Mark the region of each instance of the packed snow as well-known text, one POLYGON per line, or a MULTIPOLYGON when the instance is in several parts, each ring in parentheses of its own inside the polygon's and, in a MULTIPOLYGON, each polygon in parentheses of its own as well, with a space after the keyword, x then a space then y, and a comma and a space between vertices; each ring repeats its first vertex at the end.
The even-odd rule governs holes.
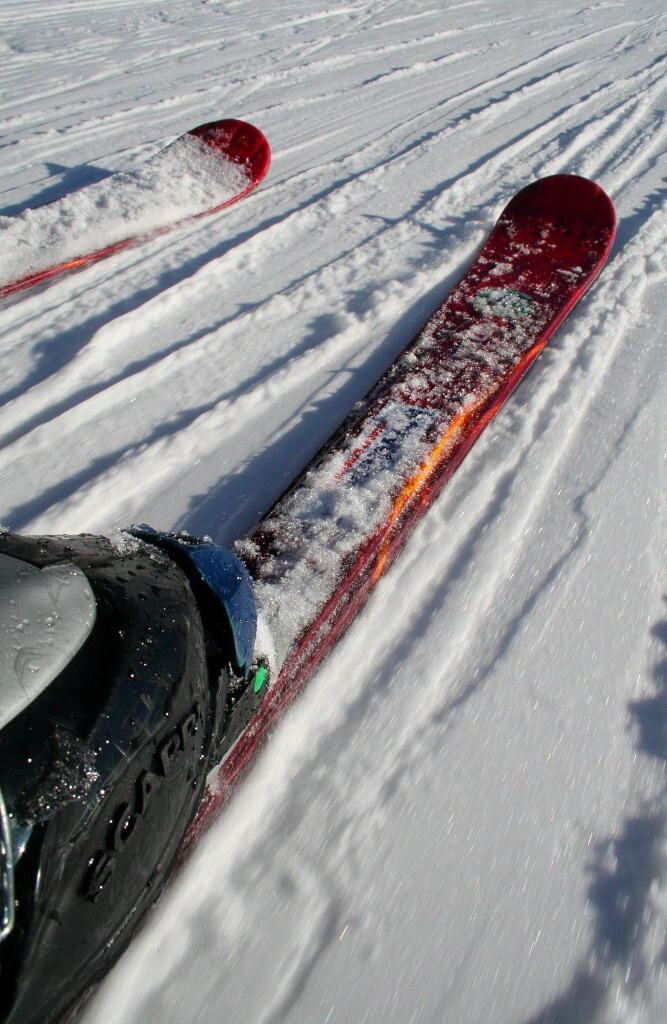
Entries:
POLYGON ((22 532, 106 531, 136 521, 231 541, 245 534, 407 342, 464 271, 510 196, 534 178, 565 171, 592 177, 613 197, 620 224, 606 268, 463 463, 345 637, 277 727, 256 764, 80 1017, 84 1024, 480 1024, 663 1023, 667 1014, 667 555, 664 321, 667 310, 667 17, 659 0, 607 0, 590 4, 482 0, 444 5, 427 0, 285 0, 3 0, 0 22, 0 215, 30 220, 26 210, 136 170, 190 127, 225 116, 247 119, 268 135, 273 167, 259 189, 236 206, 3 303, 0 309, 2 523, 22 532))

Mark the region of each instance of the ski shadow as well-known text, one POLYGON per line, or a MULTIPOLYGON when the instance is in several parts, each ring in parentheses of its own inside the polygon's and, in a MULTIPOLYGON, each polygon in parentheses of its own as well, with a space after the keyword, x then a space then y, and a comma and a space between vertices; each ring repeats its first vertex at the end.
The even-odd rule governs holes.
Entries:
MULTIPOLYGON (((667 198, 667 187, 658 187, 645 196, 640 206, 631 214, 618 221, 616 235, 611 253, 612 257, 622 250, 635 236, 639 234, 652 215, 663 206, 667 198)), ((663 182, 667 185, 667 178, 662 178, 663 182)))
POLYGON ((69 194, 89 185, 95 184, 114 173, 104 167, 88 164, 83 164, 71 167, 55 163, 45 162, 45 166, 51 178, 58 178, 58 180, 44 185, 41 190, 25 201, 0 207, 0 216, 17 216, 26 210, 35 208, 58 200, 69 194))
POLYGON ((118 464, 133 451, 159 442, 188 427, 199 417, 212 409, 216 403, 211 402, 193 409, 184 410, 171 420, 161 424, 148 432, 142 438, 136 439, 95 458, 82 469, 63 477, 55 484, 44 490, 34 498, 15 506, 3 510, 0 519, 3 524, 11 524, 11 528, 16 532, 23 532, 30 521, 43 514, 53 505, 66 501, 75 493, 118 464))
MULTIPOLYGON (((667 779, 661 795, 638 814, 626 819, 618 833, 596 844, 590 872, 589 899, 595 915, 591 948, 587 964, 580 967, 569 989, 524 1024, 591 1024, 608 1020, 609 1003, 614 997, 609 990, 609 978, 617 977, 627 995, 631 996, 649 982, 656 969, 656 960, 660 970, 667 962, 667 943, 649 958, 645 952, 655 926, 655 890, 667 884, 667 779)), ((663 658, 653 668, 654 694, 629 703, 630 717, 637 731, 636 749, 658 761, 667 771, 667 658, 663 658)), ((661 620, 650 631, 667 649, 667 620, 661 620)))
MULTIPOLYGON (((22 380, 0 392, 0 407, 13 401, 32 388, 41 384, 66 367, 105 325, 131 312, 191 276, 208 263, 224 255, 281 219, 278 215, 261 223, 256 228, 241 232, 159 276, 147 287, 111 302, 80 323, 35 343, 32 350, 34 364, 22 380)), ((169 355, 198 341, 205 334, 211 334, 223 328, 228 321, 242 314, 251 314, 266 301, 261 299, 254 303, 239 304, 225 316, 207 324, 205 329, 188 334, 183 338, 123 367, 122 372, 105 378, 41 409, 0 439, 0 447, 4 447, 118 382, 146 370, 169 355)), ((279 367, 340 330, 340 318, 335 311, 318 316, 306 336, 295 343, 289 351, 263 365, 258 372, 228 393, 217 396, 217 401, 238 397, 259 384, 279 367)), ((392 330, 415 330, 420 322, 445 295, 447 286, 451 286, 459 274, 458 270, 443 277, 444 285, 437 286, 415 303, 392 330)), ((370 283, 367 287, 349 292, 345 298, 345 310, 361 318, 373 304, 376 285, 370 283)), ((433 248, 442 248, 457 231, 465 226, 463 222, 443 231, 425 248, 423 256, 414 266, 415 274, 430 260, 433 248)), ((305 273, 301 278, 290 280, 290 289, 306 280, 309 275, 305 273)), ((391 225, 387 223, 380 230, 387 230, 391 225)), ((367 384, 375 383, 371 377, 367 384)), ((379 374, 385 367, 381 364, 379 374)))

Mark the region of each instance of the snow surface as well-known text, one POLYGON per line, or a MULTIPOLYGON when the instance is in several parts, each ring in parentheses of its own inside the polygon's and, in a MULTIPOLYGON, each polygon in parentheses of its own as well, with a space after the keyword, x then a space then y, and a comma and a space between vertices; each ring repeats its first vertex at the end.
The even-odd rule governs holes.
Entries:
POLYGON ((141 520, 230 541, 247 531, 457 280, 510 195, 538 176, 565 171, 593 177, 616 201, 620 231, 607 267, 459 469, 349 633, 276 730, 264 754, 84 1013, 83 1024, 326 1024, 663 1022, 667 1016, 667 561, 664 321, 667 310, 666 15, 659 0, 550 1, 318 0, 3 0, 0 32, 2 214, 10 215, 136 167, 189 127, 225 116, 256 122, 272 143, 273 166, 261 187, 237 206, 10 301, 0 308, 2 522, 22 531, 102 530, 141 520))

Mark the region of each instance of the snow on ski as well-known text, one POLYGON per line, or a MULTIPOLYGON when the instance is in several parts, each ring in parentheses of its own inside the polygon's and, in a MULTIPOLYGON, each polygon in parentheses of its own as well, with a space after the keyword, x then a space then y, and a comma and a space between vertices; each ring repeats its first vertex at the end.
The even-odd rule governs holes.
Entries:
POLYGON ((261 131, 252 125, 234 118, 204 124, 187 132, 135 170, 120 172, 98 183, 83 188, 60 199, 12 217, 0 217, 0 299, 116 253, 132 245, 160 235, 183 222, 213 214, 243 198, 261 182, 270 164, 270 146, 261 131))
POLYGON ((551 336, 599 272, 610 250, 615 232, 615 213, 610 199, 597 184, 576 175, 553 175, 527 186, 510 201, 473 264, 391 367, 236 550, 254 576, 260 626, 257 655, 265 655, 275 680, 265 701, 221 766, 212 773, 204 799, 183 844, 184 853, 229 792, 270 728, 365 603, 373 587, 398 555, 410 532, 551 336))

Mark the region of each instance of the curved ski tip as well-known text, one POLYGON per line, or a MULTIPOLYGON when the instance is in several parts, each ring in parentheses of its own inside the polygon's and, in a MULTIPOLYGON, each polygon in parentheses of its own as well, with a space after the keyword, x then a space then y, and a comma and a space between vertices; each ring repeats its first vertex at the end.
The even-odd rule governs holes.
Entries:
POLYGON ((590 179, 574 174, 556 174, 537 180, 523 189, 512 199, 503 212, 503 217, 529 214, 540 217, 556 217, 563 220, 580 220, 597 223, 600 229, 615 231, 616 217, 612 201, 602 188, 590 179))
POLYGON ((251 175, 253 188, 263 179, 270 166, 271 155, 268 141, 262 132, 250 123, 235 119, 224 119, 203 124, 191 130, 186 134, 200 138, 208 145, 217 150, 229 161, 245 166, 251 175))

